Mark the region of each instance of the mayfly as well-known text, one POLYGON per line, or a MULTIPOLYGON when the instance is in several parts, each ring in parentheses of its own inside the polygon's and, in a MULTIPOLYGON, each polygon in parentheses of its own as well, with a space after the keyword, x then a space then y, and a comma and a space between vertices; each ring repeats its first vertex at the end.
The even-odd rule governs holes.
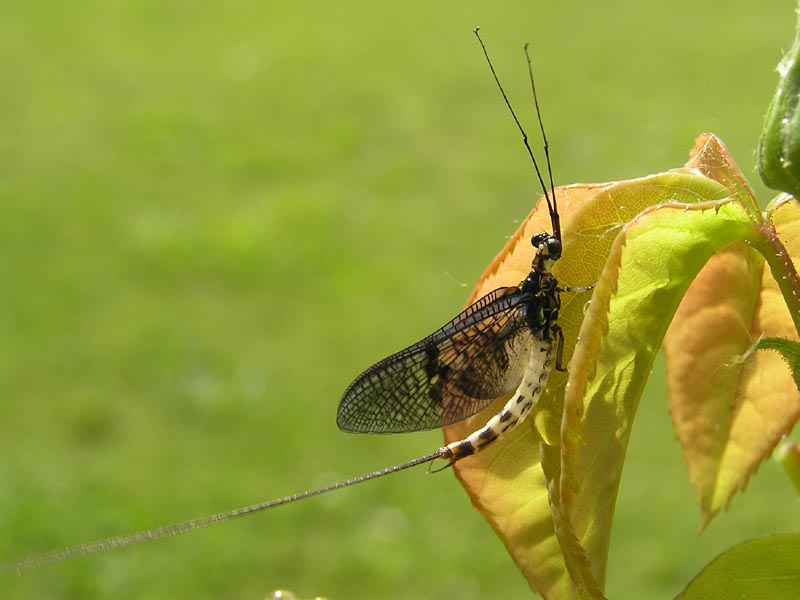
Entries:
POLYGON ((547 141, 541 117, 530 58, 525 47, 532 92, 547 165, 548 188, 520 123, 500 82, 477 28, 476 35, 495 81, 520 133, 543 191, 552 226, 552 233, 538 233, 531 238, 534 253, 530 273, 519 285, 499 288, 482 297, 437 331, 413 345, 375 364, 359 376, 346 390, 338 408, 337 423, 342 430, 350 432, 389 433, 407 432, 441 427, 461 421, 487 407, 495 400, 513 391, 506 405, 482 427, 463 439, 447 445, 430 454, 378 471, 286 497, 136 533, 104 539, 16 560, 0 565, 0 572, 18 572, 69 559, 175 535, 353 485, 442 458, 448 466, 483 449, 524 420, 543 393, 552 369, 563 370, 564 335, 558 324, 561 292, 588 288, 560 288, 551 270, 562 253, 561 231, 547 141))
POLYGON ((558 322, 561 292, 585 288, 560 288, 551 270, 562 253, 561 233, 547 140, 542 121, 527 44, 525 48, 534 103, 541 132, 550 185, 548 190, 527 138, 495 71, 477 28, 475 33, 500 92, 519 130, 543 191, 551 221, 552 234, 538 233, 530 240, 535 251, 529 275, 517 286, 498 288, 478 300, 437 331, 413 345, 380 361, 361 374, 346 390, 338 409, 337 424, 343 431, 373 433, 398 433, 443 427, 464 420, 489 406, 495 400, 514 391, 505 406, 482 427, 465 438, 440 448, 432 457, 447 460, 450 465, 481 450, 508 431, 522 423, 543 393, 553 367, 562 371, 564 336, 558 322))

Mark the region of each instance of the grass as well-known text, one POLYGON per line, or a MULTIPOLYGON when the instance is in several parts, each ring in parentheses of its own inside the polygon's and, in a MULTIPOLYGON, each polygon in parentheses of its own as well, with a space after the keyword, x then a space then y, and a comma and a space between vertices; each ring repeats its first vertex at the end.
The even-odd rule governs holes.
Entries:
MULTIPOLYGON (((538 196, 523 149, 495 90, 470 29, 479 24, 510 94, 530 123, 522 43, 530 40, 559 183, 630 178, 681 165, 697 133, 710 129, 723 137, 747 174, 751 173, 762 116, 775 85, 774 67, 791 38, 793 2, 782 0, 766 7, 743 1, 681 2, 657 8, 641 3, 512 3, 500 8, 477 2, 177 4, 155 2, 13 3, 0 22, 0 275, 0 550, 5 558, 180 520, 292 492, 405 460, 438 447, 439 432, 376 438, 340 434, 333 421, 340 392, 363 367, 433 330, 460 309, 471 285, 538 196)), ((0 587, 14 598, 261 598, 276 587, 333 598, 525 597, 529 588, 452 477, 416 471, 176 539, 5 578, 0 587)), ((673 596, 702 565, 725 547, 755 534, 798 530, 790 487, 772 463, 764 465, 747 490, 699 539, 697 509, 670 427, 659 373, 642 402, 623 479, 609 568, 609 595, 618 599, 673 596)))

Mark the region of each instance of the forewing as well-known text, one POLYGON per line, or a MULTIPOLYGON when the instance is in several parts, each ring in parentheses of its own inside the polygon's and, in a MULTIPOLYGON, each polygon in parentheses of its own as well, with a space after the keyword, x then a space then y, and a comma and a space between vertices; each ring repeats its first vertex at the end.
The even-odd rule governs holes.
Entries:
POLYGON ((508 287, 495 290, 477 301, 436 332, 413 345, 375 364, 359 376, 346 390, 338 408, 337 423, 342 430, 356 432, 383 433, 407 432, 440 427, 462 420, 484 408, 496 398, 513 390, 522 378, 532 338, 524 319, 519 287, 508 287))

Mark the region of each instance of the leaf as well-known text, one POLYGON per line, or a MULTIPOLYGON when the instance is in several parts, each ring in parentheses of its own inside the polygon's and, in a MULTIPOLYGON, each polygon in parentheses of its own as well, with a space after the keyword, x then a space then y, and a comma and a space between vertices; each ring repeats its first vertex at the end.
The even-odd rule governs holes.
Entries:
MULTIPOLYGON (((477 455, 455 464, 455 472, 473 501, 504 542, 533 589, 547 598, 602 596, 611 519, 631 422, 650 366, 674 310, 691 277, 715 249, 718 237, 724 245, 753 232, 746 211, 728 199, 731 192, 717 182, 692 172, 675 171, 623 182, 562 187, 557 190, 564 234, 564 253, 555 270, 562 285, 579 286, 599 281, 584 321, 588 294, 563 294, 560 321, 566 338, 565 361, 576 352, 570 367, 568 405, 564 405, 565 374, 552 373, 546 394, 527 423, 477 455), (575 351, 579 327, 582 340, 575 351), (585 401, 581 389, 589 392, 585 401)), ((533 252, 529 242, 531 235, 550 229, 545 210, 540 206, 528 217, 481 278, 472 299, 498 287, 517 284, 528 273, 533 252)), ((484 424, 502 405, 504 398, 469 420, 445 429, 447 443, 462 438, 484 424)))
POLYGON ((748 541, 732 548, 721 554, 710 563, 697 575, 677 598, 681 600, 727 600, 731 598, 763 599, 796 598, 800 589, 800 534, 768 536, 748 541))
POLYGON ((736 197, 751 217, 754 222, 762 222, 761 209, 750 186, 721 140, 711 133, 704 133, 699 135, 691 152, 690 157, 683 168, 694 171, 720 183, 728 189, 736 197))
POLYGON ((795 262, 800 260, 800 202, 790 196, 780 195, 768 207, 768 219, 764 234, 766 245, 762 250, 772 272, 778 291, 782 294, 784 303, 794 324, 794 334, 800 334, 800 279, 795 262))
POLYGON ((800 342, 794 342, 786 339, 776 338, 764 338, 759 340, 755 346, 756 350, 774 350, 778 352, 786 362, 792 374, 796 386, 800 391, 800 342))
MULTIPOLYGON (((800 220, 797 216, 797 202, 777 202, 769 214, 769 222, 761 226, 752 246, 737 243, 713 255, 687 292, 664 340, 667 363, 670 409, 676 433, 689 469, 690 480, 697 491, 704 527, 728 503, 735 492, 743 488, 762 461, 768 458, 783 435, 789 432, 800 415, 800 395, 789 371, 778 354, 755 352, 755 343, 764 336, 799 339, 787 303, 787 294, 782 294, 774 275, 777 268, 791 265, 790 254, 800 255, 800 220), (753 248, 774 256, 772 269, 765 269, 764 257, 753 248), (776 243, 786 242, 779 252, 764 240, 771 236, 776 243), (785 261, 778 260, 777 253, 784 253, 785 261)), ((741 194, 746 189, 731 184, 736 178, 728 172, 736 168, 729 159, 723 169, 709 167, 708 161, 698 160, 693 166, 727 183, 741 194)), ((779 277, 796 278, 790 267, 779 272, 779 277)))
MULTIPOLYGON (((798 250, 800 219, 786 201, 776 203, 765 221, 745 180, 718 139, 707 133, 699 139, 685 168, 629 181, 558 188, 565 252, 554 270, 563 287, 597 283, 587 309, 587 294, 563 294, 559 323, 566 337, 564 360, 569 361, 569 383, 563 373, 552 373, 546 393, 527 422, 478 455, 456 464, 454 470, 478 509, 498 533, 532 587, 546 598, 602 598, 611 524, 621 472, 631 428, 645 382, 669 324, 692 281, 710 259, 714 259, 680 310, 692 318, 700 315, 693 302, 709 311, 708 323, 677 319, 670 334, 674 342, 672 379, 695 377, 679 394, 676 422, 710 435, 689 437, 698 442, 701 467, 715 471, 720 440, 712 435, 719 414, 705 414, 707 392, 718 409, 726 393, 707 385, 714 368, 708 360, 698 369, 692 351, 712 349, 735 366, 754 359, 749 328, 756 318, 781 328, 795 336, 800 319, 800 283, 791 258, 798 250), (707 333, 692 345, 691 334, 707 333), (747 292, 762 289, 757 298, 747 292)), ((550 229, 546 211, 540 205, 529 216, 481 278, 471 300, 499 287, 518 284, 528 273, 533 252, 529 242, 532 235, 550 229)), ((484 424, 501 406, 505 397, 469 420, 444 429, 447 443, 463 438, 484 424)), ((785 428, 797 418, 791 401, 788 409, 767 404, 763 412, 772 429, 785 428)), ((748 381, 767 372, 772 384, 780 381, 772 364, 763 360, 748 381)), ((743 469, 732 479, 734 492, 751 470, 743 469)), ((771 438, 756 433, 748 443, 771 438)))
POLYGON ((645 211, 625 225, 613 245, 581 330, 581 339, 570 367, 570 381, 565 400, 562 442, 561 504, 592 563, 593 572, 601 582, 604 576, 611 525, 622 468, 633 421, 643 389, 662 338, 675 310, 691 280, 711 255, 732 242, 754 234, 752 223, 741 205, 731 199, 712 203, 705 202, 694 205, 663 204, 645 211))

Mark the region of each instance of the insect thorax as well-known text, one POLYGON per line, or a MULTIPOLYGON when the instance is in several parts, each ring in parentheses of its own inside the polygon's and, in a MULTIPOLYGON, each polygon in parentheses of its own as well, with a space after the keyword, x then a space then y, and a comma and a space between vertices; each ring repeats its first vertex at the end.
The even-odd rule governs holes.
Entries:
POLYGON ((553 339, 553 328, 557 323, 560 306, 560 296, 556 278, 550 273, 540 273, 532 271, 521 284, 522 300, 525 318, 533 334, 549 341, 553 339))
POLYGON ((552 265, 561 257, 561 242, 553 235, 543 233, 532 236, 531 243, 537 250, 532 261, 531 270, 527 277, 521 282, 520 287, 526 320, 533 333, 548 341, 553 339, 553 329, 557 323, 560 306, 560 297, 557 278, 551 272, 552 265))

